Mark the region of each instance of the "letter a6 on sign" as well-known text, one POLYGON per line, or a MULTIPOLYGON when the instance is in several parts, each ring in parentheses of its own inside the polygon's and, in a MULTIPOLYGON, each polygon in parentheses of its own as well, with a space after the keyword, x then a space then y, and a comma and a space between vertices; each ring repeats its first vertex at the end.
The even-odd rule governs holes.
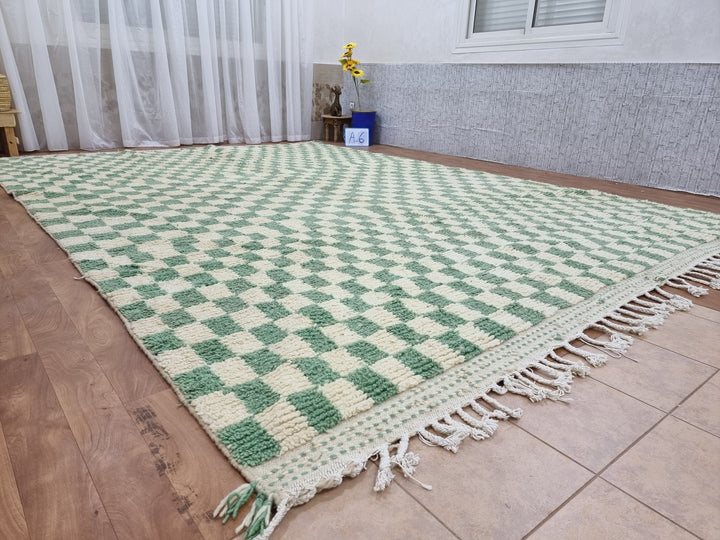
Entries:
POLYGON ((365 147, 369 146, 369 132, 368 128, 346 128, 344 133, 345 143, 346 147, 365 147))

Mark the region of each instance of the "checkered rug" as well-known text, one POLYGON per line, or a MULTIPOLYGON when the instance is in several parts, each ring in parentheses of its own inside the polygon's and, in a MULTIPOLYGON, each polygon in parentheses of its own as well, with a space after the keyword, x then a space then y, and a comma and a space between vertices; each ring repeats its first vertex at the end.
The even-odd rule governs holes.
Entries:
POLYGON ((244 524, 248 537, 267 536, 289 508, 359 472, 372 455, 380 460, 376 489, 383 489, 397 472, 413 477, 418 458, 406 450, 410 435, 454 451, 465 437, 484 438, 492 434, 499 419, 518 415, 491 396, 511 391, 534 399, 563 399, 572 376, 604 361, 602 355, 574 348, 570 342, 578 337, 607 351, 622 351, 634 334, 661 323, 668 311, 687 308, 687 301, 666 291, 672 285, 700 295, 704 286, 717 286, 720 272, 720 216, 582 190, 570 189, 315 143, 42 156, 3 160, 0 182, 65 249, 86 280, 95 285, 218 446, 252 483, 238 488, 217 509, 229 517, 254 496, 244 524), (605 338, 592 338, 583 332, 590 326, 600 330, 605 338), (575 361, 555 353, 562 347, 575 354, 575 361))

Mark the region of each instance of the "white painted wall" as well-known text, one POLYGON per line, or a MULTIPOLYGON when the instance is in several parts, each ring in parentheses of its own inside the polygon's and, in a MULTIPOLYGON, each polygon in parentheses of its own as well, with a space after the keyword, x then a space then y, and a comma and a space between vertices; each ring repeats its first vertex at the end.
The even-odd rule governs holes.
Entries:
POLYGON ((651 62, 720 63, 720 0, 629 0, 628 19, 621 45, 564 48, 537 50, 452 54, 458 39, 457 26, 460 11, 465 5, 464 0, 315 0, 315 63, 335 63, 342 51, 341 46, 348 41, 358 42, 355 58, 368 63, 575 63, 598 62, 651 62))

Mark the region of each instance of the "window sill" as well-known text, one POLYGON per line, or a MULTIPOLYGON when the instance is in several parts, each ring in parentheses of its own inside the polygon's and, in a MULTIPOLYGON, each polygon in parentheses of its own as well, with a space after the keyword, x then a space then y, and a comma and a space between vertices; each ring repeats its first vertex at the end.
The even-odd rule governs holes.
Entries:
POLYGON ((457 54, 528 50, 535 50, 561 48, 592 47, 601 46, 618 46, 623 44, 621 35, 616 32, 609 33, 605 33, 577 35, 535 36, 524 36, 513 39, 470 38, 459 41, 451 52, 457 54))

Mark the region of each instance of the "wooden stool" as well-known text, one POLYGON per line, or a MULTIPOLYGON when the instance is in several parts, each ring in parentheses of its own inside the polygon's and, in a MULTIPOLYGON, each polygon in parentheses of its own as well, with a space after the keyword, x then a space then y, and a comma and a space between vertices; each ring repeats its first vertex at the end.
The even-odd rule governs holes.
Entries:
POLYGON ((10 156, 18 156, 18 143, 19 141, 15 135, 14 129, 16 125, 16 120, 15 115, 20 112, 19 110, 12 109, 5 111, 0 111, 0 144, 1 142, 3 152, 10 156))
POLYGON ((332 126, 334 131, 333 142, 338 142, 338 133, 342 131, 343 127, 350 124, 352 117, 351 115, 334 116, 332 115, 322 115, 325 127, 325 140, 330 140, 329 135, 330 126, 332 126))

